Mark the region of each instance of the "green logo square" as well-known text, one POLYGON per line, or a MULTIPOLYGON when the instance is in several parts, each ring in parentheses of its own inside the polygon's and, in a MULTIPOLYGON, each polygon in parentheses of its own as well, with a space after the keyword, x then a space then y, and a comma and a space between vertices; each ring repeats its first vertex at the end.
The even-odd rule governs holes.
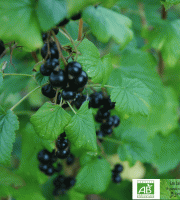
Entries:
POLYGON ((142 181, 137 181, 137 198, 154 198, 154 181, 152 180, 140 180, 142 181))

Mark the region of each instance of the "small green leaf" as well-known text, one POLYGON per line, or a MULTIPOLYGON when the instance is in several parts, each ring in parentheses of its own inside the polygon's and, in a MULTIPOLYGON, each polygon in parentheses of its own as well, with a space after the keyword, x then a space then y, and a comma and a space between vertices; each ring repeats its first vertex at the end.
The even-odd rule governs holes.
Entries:
POLYGON ((43 44, 41 36, 41 31, 39 26, 39 22, 35 13, 36 3, 35 1, 27 0, 26 1, 16 0, 16 2, 13 1, 15 0, 9 0, 5 1, 1 1, 0 4, 0 22, 1 26, 0 33, 0 38, 3 40, 10 41, 14 41, 18 42, 18 45, 20 45, 24 46, 24 49, 28 51, 32 51, 37 49, 38 48, 42 47, 43 44))
POLYGON ((97 150, 97 146, 95 128, 94 121, 92 113, 90 109, 88 109, 88 101, 84 103, 78 111, 76 115, 74 115, 68 125, 65 129, 66 133, 67 136, 70 141, 75 147, 84 149, 87 151, 95 151, 97 150))
POLYGON ((168 9, 172 6, 175 5, 179 4, 180 2, 180 0, 162 0, 161 3, 164 4, 165 8, 168 9))
POLYGON ((134 79, 124 78, 122 81, 121 87, 117 87, 112 90, 111 94, 111 98, 113 102, 116 102, 116 107, 115 107, 118 112, 123 112, 127 114, 134 114, 139 113, 143 115, 148 115, 150 107, 149 101, 149 97, 151 93, 151 90, 144 84, 139 80, 138 79, 134 79))
POLYGON ((25 183, 23 179, 19 176, 15 174, 7 169, 3 167, 0 167, 0 185, 4 185, 11 186, 13 185, 15 187, 23 186, 25 183))
POLYGON ((17 116, 10 110, 9 110, 5 113, 0 113, 0 164, 7 164, 10 160, 12 150, 14 141, 15 141, 15 131, 18 130, 19 126, 19 124, 17 116))
POLYGON ((110 182, 111 178, 111 170, 110 165, 106 160, 102 159, 95 159, 95 160, 89 163, 82 168, 81 169, 78 174, 76 178, 77 181, 75 186, 74 189, 79 192, 81 193, 88 194, 98 194, 105 191, 107 188, 110 182))
POLYGON ((90 27, 92 31, 92 32, 98 40, 105 43, 109 41, 112 37, 112 39, 123 47, 132 40, 133 36, 133 32, 130 28, 132 24, 132 22, 129 18, 125 16, 115 12, 109 9, 99 6, 96 8, 92 7, 94 6, 90 6, 84 10, 83 15, 83 19, 90 27))
POLYGON ((56 25, 62 20, 66 17, 67 13, 65 2, 66 1, 53 0, 49 0, 43 1, 45 0, 39 0, 38 3, 37 14, 40 24, 41 27, 43 31, 46 31, 50 29, 54 26, 56 25))
POLYGON ((42 86, 44 84, 48 82, 49 78, 48 76, 43 76, 40 72, 39 70, 35 75, 36 81, 37 79, 38 84, 42 86))
POLYGON ((36 132, 40 137, 49 140, 54 140, 62 133, 69 122, 71 118, 71 116, 62 108, 58 105, 52 105, 52 104, 47 102, 32 116, 30 122, 31 120, 32 125, 33 125, 36 132))

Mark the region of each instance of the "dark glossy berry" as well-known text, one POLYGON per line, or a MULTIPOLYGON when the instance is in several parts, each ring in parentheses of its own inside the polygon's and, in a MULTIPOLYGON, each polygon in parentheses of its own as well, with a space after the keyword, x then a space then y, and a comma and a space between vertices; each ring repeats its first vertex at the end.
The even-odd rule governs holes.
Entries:
POLYGON ((77 109, 79 109, 84 102, 85 102, 87 97, 85 96, 87 95, 81 95, 83 96, 79 95, 75 97, 77 98, 76 99, 74 104, 77 109))
POLYGON ((42 48, 41 51, 41 55, 44 59, 45 58, 48 52, 48 48, 47 43, 45 43, 42 48))
POLYGON ((75 87, 80 88, 84 87, 86 84, 88 80, 88 77, 85 71, 82 71, 80 75, 76 78, 74 80, 75 87))
POLYGON ((45 149, 41 151, 38 153, 38 160, 42 163, 46 164, 47 163, 51 163, 51 153, 45 149))
POLYGON ((115 115, 113 116, 112 117, 114 121, 114 127, 115 127, 119 126, 120 122, 120 120, 118 116, 115 115))
POLYGON ((98 131, 96 131, 96 135, 98 136, 98 140, 101 142, 104 140, 100 138, 103 138, 105 136, 104 132, 100 130, 98 131))
POLYGON ((109 117, 106 121, 106 122, 101 125, 102 129, 101 127, 102 131, 104 129, 112 128, 113 124, 114 126, 114 121, 113 117, 109 117))
POLYGON ((67 177, 65 180, 66 189, 68 190, 69 189, 75 185, 76 181, 77 180, 73 177, 67 177))
POLYGON ((57 35, 59 31, 59 29, 57 28, 53 28, 55 29, 51 29, 54 31, 55 35, 57 35))
POLYGON ((40 171, 44 172, 47 171, 48 167, 48 164, 40 163, 39 166, 40 171))
POLYGON ((59 93, 58 92, 57 99, 56 103, 59 104, 60 104, 61 100, 61 94, 59 93))
POLYGON ((47 33, 43 33, 42 36, 43 41, 46 41, 48 36, 48 34, 47 33))
POLYGON ((123 166, 120 164, 116 164, 114 167, 114 172, 119 173, 121 173, 123 170, 123 166))
POLYGON ((112 181, 115 183, 120 183, 122 180, 121 176, 118 174, 114 174, 116 175, 112 175, 112 181))
POLYGON ((104 98, 102 103, 104 108, 105 109, 110 110, 115 108, 115 102, 111 102, 111 100, 109 96, 108 98, 104 98))
POLYGON ((80 19, 82 14, 80 13, 82 12, 80 12, 76 14, 71 17, 72 20, 79 20, 80 19))
POLYGON ((45 172, 46 175, 51 176, 55 173, 55 168, 53 166, 49 166, 47 170, 45 172))
POLYGON ((0 41, 0 55, 4 52, 5 48, 4 42, 1 40, 0 41))
POLYGON ((57 176, 53 181, 53 185, 57 188, 61 188, 63 185, 65 181, 65 176, 61 175, 57 176))
POLYGON ((70 153, 70 149, 68 148, 69 149, 62 150, 58 150, 57 153, 57 157, 61 159, 63 159, 67 158, 70 153))
POLYGON ((63 88, 66 87, 67 83, 67 79, 64 71, 62 70, 57 71, 55 73, 55 71, 51 73, 50 77, 49 75, 49 80, 52 86, 55 87, 63 88))
POLYGON ((56 58, 48 58, 45 63, 46 68, 51 69, 52 72, 55 68, 55 67, 59 65, 59 60, 56 58))
POLYGON ((52 85, 48 84, 48 85, 43 86, 41 90, 43 95, 49 98, 54 98, 56 94, 56 93, 55 89, 54 91, 52 85))
POLYGON ((108 109, 108 111, 103 108, 100 108, 97 113, 98 118, 103 119, 108 119, 110 115, 110 111, 108 109))
POLYGON ((71 78, 79 77, 77 76, 81 75, 82 69, 82 67, 80 63, 76 62, 71 62, 66 66, 66 70, 68 74, 69 77, 69 75, 73 77, 71 78))
POLYGON ((51 162, 54 163, 58 160, 57 159, 56 153, 54 148, 53 151, 51 153, 51 162))
POLYGON ((58 26, 62 26, 66 25, 69 21, 70 20, 66 18, 62 20, 58 25, 58 26))
POLYGON ((58 172, 62 171, 63 167, 59 162, 57 166, 55 169, 56 172, 58 172))
POLYGON ((50 55, 47 56, 48 50, 48 45, 49 44, 45 43, 41 50, 41 56, 44 58, 46 58, 46 55, 48 59, 49 57, 53 58, 57 58, 58 60, 59 56, 59 53, 56 45, 55 42, 51 42, 49 45, 50 55))
POLYGON ((89 98, 89 107, 95 108, 99 108, 102 104, 103 99, 103 95, 102 92, 98 92, 100 93, 96 92, 92 94, 91 94, 89 98))
POLYGON ((56 141, 56 146, 58 149, 59 150, 63 150, 67 148, 68 144, 68 140, 64 138, 61 138, 56 141))
POLYGON ((40 68, 40 73, 44 76, 49 76, 52 72, 49 68, 48 70, 44 64, 42 64, 40 68))
POLYGON ((71 154, 67 157, 66 164, 68 165, 72 165, 74 163, 75 159, 74 155, 72 154, 71 154))
POLYGON ((103 130, 101 126, 101 129, 105 135, 111 135, 113 131, 112 128, 104 129, 103 130))
POLYGON ((65 138, 66 137, 66 133, 64 132, 60 134, 60 138, 65 138))
POLYGON ((72 91, 68 89, 64 89, 62 92, 62 94, 61 94, 63 99, 66 100, 71 100, 75 99, 76 95, 76 92, 74 91, 72 91))

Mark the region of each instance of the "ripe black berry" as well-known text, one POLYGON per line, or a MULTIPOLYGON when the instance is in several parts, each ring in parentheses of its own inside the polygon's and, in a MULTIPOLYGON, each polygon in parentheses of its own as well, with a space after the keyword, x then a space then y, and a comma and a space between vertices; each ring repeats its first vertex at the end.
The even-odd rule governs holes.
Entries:
POLYGON ((48 168, 48 164, 40 163, 39 166, 40 171, 45 172, 48 168))
POLYGON ((110 111, 108 110, 107 112, 104 108, 100 108, 97 113, 97 117, 103 120, 104 119, 108 119, 110 115, 110 111))
POLYGON ((115 105, 115 102, 111 102, 110 95, 108 98, 104 98, 102 103, 104 108, 108 110, 114 109, 115 105))
POLYGON ((114 174, 116 175, 112 175, 112 181, 115 183, 120 183, 122 180, 121 176, 118 174, 114 174))
POLYGON ((56 153, 54 148, 51 154, 51 162, 54 163, 58 160, 57 159, 56 153))
POLYGON ((0 55, 4 52, 5 48, 4 43, 1 39, 0 41, 0 55))
POLYGON ((53 71, 49 77, 49 80, 51 84, 53 87, 57 87, 61 88, 66 87, 67 83, 67 79, 64 71, 62 70, 58 70, 60 71, 53 71))
MULTIPOLYGON (((50 55, 48 55, 48 57, 55 58, 59 58, 59 53, 56 45, 55 42, 51 42, 49 45, 50 55)), ((48 47, 47 43, 45 43, 41 50, 41 55, 44 59, 45 58, 48 52, 48 47)))
POLYGON ((100 138, 102 138, 106 135, 102 132, 104 131, 98 130, 100 131, 96 131, 96 135, 99 137, 101 137, 97 139, 101 142, 104 140, 100 138))
POLYGON ((61 94, 59 93, 58 92, 57 101, 57 102, 55 103, 60 104, 61 100, 61 94))
POLYGON ((66 68, 66 72, 67 70, 68 75, 72 76, 72 78, 78 77, 81 73, 82 71, 82 67, 80 63, 76 62, 72 62, 68 63, 68 64, 66 68))
POLYGON ((63 168, 61 164, 59 162, 57 166, 55 169, 56 172, 60 172, 62 169, 63 168))
POLYGON ((49 166, 47 170, 45 172, 46 175, 51 176, 55 173, 55 170, 53 166, 49 166))
POLYGON ((38 160, 42 163, 46 164, 47 163, 51 163, 51 153, 45 149, 41 151, 38 153, 38 160))
POLYGON ((54 98, 56 94, 55 90, 53 90, 53 87, 49 84, 44 86, 43 86, 41 90, 43 95, 49 98, 54 98))
POLYGON ((118 116, 115 115, 113 116, 112 117, 114 121, 114 125, 112 126, 116 127, 120 124, 120 120, 118 116))
POLYGON ((52 72, 55 68, 55 67, 59 65, 59 60, 56 58, 48 58, 45 63, 46 68, 51 69, 52 72))
POLYGON ((66 100, 71 100, 75 99, 76 95, 76 92, 72 91, 68 89, 66 89, 62 91, 62 95, 61 93, 63 99, 66 100))
POLYGON ((48 34, 47 33, 43 33, 42 36, 43 41, 46 41, 48 36, 48 34))
POLYGON ((66 164, 68 165, 72 165, 74 162, 75 158, 73 154, 71 154, 67 157, 66 164))
POLYGON ((114 170, 112 170, 116 173, 121 173, 123 170, 123 166, 121 164, 117 164, 114 166, 114 170))
POLYGON ((59 150, 63 150, 67 148, 68 144, 68 140, 64 138, 61 138, 56 141, 56 146, 58 149, 59 150))
POLYGON ((49 76, 50 75, 52 71, 49 69, 48 70, 44 64, 42 64, 40 68, 40 73, 44 76, 49 76))
POLYGON ((60 187, 64 184, 65 180, 65 176, 61 175, 60 175, 56 177, 53 181, 54 186, 57 188, 62 188, 60 187))
POLYGON ((109 117, 106 121, 106 122, 101 125, 102 129, 101 127, 102 131, 104 129, 112 128, 112 127, 114 124, 114 118, 113 117, 109 117))
POLYGON ((58 25, 58 26, 62 26, 66 25, 69 21, 70 20, 66 18, 62 20, 58 25))
POLYGON ((95 108, 99 108, 102 104, 103 99, 103 95, 102 92, 98 92, 100 93, 96 92, 92 94, 91 94, 89 98, 89 107, 95 108))
POLYGON ((70 149, 68 148, 69 149, 62 150, 58 150, 57 153, 57 157, 61 159, 63 159, 67 158, 70 153, 70 149))
POLYGON ((101 128, 101 132, 102 130, 104 134, 107 135, 111 135, 113 131, 111 128, 105 129, 102 128, 102 125, 101 128))
POLYGON ((53 28, 55 29, 51 29, 54 31, 55 35, 57 35, 59 31, 59 29, 57 28, 53 28))
POLYGON ((80 12, 76 14, 71 17, 72 20, 79 20, 80 19, 82 14, 80 13, 82 12, 80 12))
POLYGON ((75 185, 76 181, 77 180, 73 177, 67 177, 65 180, 66 189, 68 190, 69 189, 75 185))
POLYGON ((60 134, 60 138, 65 138, 66 137, 66 133, 64 132, 60 134))
POLYGON ((77 109, 79 109, 81 106, 86 100, 86 96, 84 95, 80 96, 82 95, 77 95, 76 97, 75 104, 74 104, 77 109))

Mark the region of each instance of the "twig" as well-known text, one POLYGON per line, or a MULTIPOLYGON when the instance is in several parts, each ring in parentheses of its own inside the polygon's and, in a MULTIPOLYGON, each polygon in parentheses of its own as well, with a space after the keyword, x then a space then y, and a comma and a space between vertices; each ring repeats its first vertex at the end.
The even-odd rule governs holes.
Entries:
POLYGON ((74 113, 74 114, 78 114, 76 112, 68 101, 66 101, 71 109, 74 113))
POLYGON ((4 73, 3 76, 23 76, 34 77, 34 75, 27 74, 23 74, 9 73, 4 73))
POLYGON ((55 98, 55 104, 57 104, 57 98, 60 88, 57 88, 55 98))
POLYGON ((83 29, 83 22, 82 17, 79 21, 79 28, 78 33, 78 37, 77 41, 81 41, 82 37, 83 29))
POLYGON ((36 52, 31 52, 31 54, 36 63, 38 63, 39 62, 36 52))

